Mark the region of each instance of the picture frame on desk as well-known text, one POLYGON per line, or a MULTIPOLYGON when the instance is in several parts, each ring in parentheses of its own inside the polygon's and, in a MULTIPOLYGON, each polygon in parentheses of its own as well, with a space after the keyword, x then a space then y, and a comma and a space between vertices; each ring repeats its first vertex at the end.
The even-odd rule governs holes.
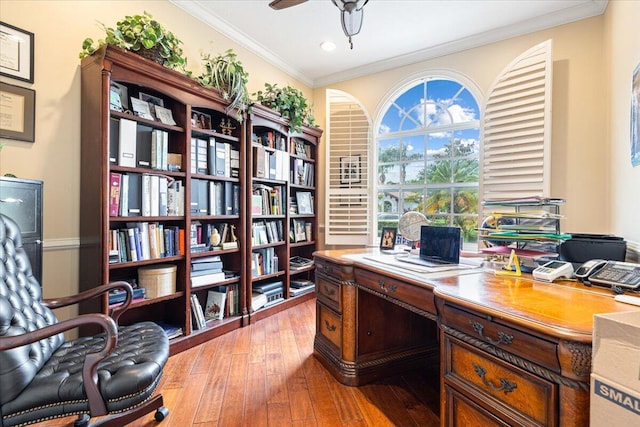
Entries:
POLYGON ((393 227, 383 227, 381 233, 380 250, 393 250, 395 246, 396 237, 397 233, 397 228, 393 227))
POLYGON ((30 83, 34 83, 34 33, 19 28, 0 21, 0 50, 2 53, 2 61, 0 61, 0 75, 23 81, 30 83))
POLYGON ((0 123, 0 138, 10 139, 31 142, 35 142, 35 90, 12 85, 6 83, 0 82, 0 93, 2 96, 2 107, 3 117, 0 123))

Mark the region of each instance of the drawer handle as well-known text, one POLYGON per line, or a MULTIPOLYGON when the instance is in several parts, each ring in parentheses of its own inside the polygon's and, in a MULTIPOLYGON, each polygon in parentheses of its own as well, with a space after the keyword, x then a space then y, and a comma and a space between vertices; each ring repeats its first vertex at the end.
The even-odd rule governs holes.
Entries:
POLYGON ((328 286, 324 285, 324 294, 328 296, 332 296, 335 295, 335 289, 333 288, 329 288, 328 286))
POLYGON ((517 388, 517 384, 512 382, 505 378, 500 378, 500 386, 496 386, 490 381, 485 378, 487 372, 484 368, 479 365, 472 363, 473 366, 476 373, 481 379, 483 383, 488 387, 497 392, 504 391, 505 395, 511 392, 517 388))
POLYGON ((334 325, 329 324, 329 323, 326 319, 325 321, 325 326, 328 331, 333 332, 336 330, 336 326, 334 325))
POLYGON ((499 339, 495 340, 490 337, 483 335, 483 329, 484 329, 483 325, 478 322, 470 321, 470 323, 474 331, 483 339, 487 342, 493 345, 506 344, 510 344, 514 341, 514 336, 505 333, 500 330, 497 334, 498 338, 499 339))
POLYGON ((397 288, 396 285, 392 284, 387 288, 384 281, 382 280, 378 280, 378 284, 382 291, 387 292, 395 292, 397 288))
POLYGON ((0 202, 5 203, 23 203, 23 201, 24 200, 20 199, 9 197, 10 198, 6 198, 0 199, 0 202))

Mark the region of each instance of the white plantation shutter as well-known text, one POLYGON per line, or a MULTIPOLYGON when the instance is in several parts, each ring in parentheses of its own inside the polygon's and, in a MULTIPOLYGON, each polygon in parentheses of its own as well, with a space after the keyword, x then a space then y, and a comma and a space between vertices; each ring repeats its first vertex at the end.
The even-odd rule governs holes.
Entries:
POLYGON ((486 99, 483 122, 483 148, 481 154, 481 173, 480 182, 481 200, 530 196, 550 196, 550 157, 552 60, 552 41, 548 40, 532 48, 517 58, 505 69, 494 83, 486 99))
POLYGON ((327 90, 326 162, 327 180, 327 199, 325 205, 325 215, 326 221, 325 244, 364 245, 369 243, 369 221, 370 207, 369 148, 370 122, 363 108, 349 95, 341 91, 327 90), (346 177, 340 169, 348 165, 353 166, 346 177))

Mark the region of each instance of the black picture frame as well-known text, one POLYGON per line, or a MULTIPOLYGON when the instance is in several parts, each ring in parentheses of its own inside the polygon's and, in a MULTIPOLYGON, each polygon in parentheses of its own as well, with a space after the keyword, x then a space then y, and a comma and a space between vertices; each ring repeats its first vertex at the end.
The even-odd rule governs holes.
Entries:
POLYGON ((380 249, 383 250, 393 250, 395 246, 395 243, 397 235, 397 227, 383 227, 381 232, 380 249))
POLYGON ((35 90, 0 82, 1 102, 0 108, 3 112, 3 118, 0 122, 0 138, 4 138, 29 142, 35 142, 35 90))
POLYGON ((2 62, 0 62, 0 75, 27 82, 34 83, 34 34, 30 32, 0 21, 0 51, 2 51, 2 62))
POLYGON ((361 154, 355 155, 340 157, 340 184, 347 185, 352 184, 356 184, 361 183, 361 154))

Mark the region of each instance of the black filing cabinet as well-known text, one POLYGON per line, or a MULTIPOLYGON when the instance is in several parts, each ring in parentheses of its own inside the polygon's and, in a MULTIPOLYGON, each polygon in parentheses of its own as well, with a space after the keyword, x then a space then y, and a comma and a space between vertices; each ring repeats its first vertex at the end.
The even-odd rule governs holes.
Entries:
POLYGON ((43 185, 42 181, 7 177, 1 176, 0 181, 0 212, 13 219, 18 225, 21 231, 23 246, 30 260, 34 277, 42 284, 42 249, 43 245, 42 236, 42 191, 43 185))

